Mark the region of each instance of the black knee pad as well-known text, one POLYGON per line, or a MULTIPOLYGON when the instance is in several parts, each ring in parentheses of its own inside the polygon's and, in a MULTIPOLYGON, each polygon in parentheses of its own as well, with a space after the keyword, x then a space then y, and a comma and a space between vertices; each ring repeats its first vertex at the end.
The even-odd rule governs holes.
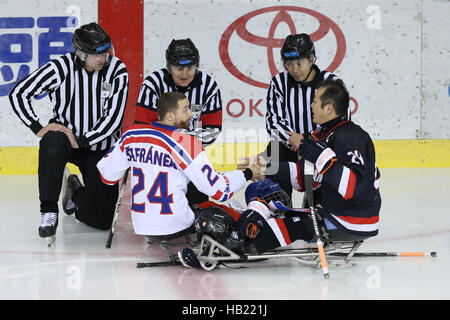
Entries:
POLYGON ((55 131, 48 131, 42 138, 39 143, 40 147, 39 153, 44 152, 50 157, 55 156, 55 157, 60 156, 62 152, 67 152, 70 148, 70 143, 67 137, 64 133, 55 131))

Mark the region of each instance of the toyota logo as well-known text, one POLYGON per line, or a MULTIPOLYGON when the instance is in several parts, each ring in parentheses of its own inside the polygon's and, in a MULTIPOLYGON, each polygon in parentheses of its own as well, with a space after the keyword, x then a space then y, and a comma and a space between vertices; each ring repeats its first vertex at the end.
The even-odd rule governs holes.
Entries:
POLYGON ((234 21, 225 31, 220 39, 219 48, 219 52, 221 60, 227 70, 238 79, 248 84, 265 89, 269 87, 269 84, 251 78, 238 70, 231 60, 229 53, 229 41, 234 32, 243 40, 254 45, 267 48, 268 67, 272 77, 278 73, 274 58, 273 49, 282 47, 285 38, 281 39, 274 38, 275 32, 279 24, 283 22, 288 26, 291 34, 296 34, 301 32, 297 32, 294 21, 288 12, 300 12, 311 16, 317 19, 319 26, 317 30, 310 34, 311 40, 316 42, 328 34, 331 29, 336 39, 337 47, 336 53, 330 65, 323 70, 334 72, 343 61, 346 49, 346 44, 344 35, 338 25, 329 18, 318 12, 310 9, 294 6, 274 6, 256 10, 246 14, 234 21), (259 15, 274 11, 278 12, 274 18, 269 28, 268 37, 263 37, 251 33, 247 28, 247 23, 252 19, 259 15))

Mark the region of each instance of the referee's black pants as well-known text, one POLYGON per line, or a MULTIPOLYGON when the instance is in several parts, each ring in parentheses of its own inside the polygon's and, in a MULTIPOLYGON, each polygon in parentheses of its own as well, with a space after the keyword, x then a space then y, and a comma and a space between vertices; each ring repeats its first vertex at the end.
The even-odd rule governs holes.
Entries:
MULTIPOLYGON (((271 140, 268 144, 265 150, 262 154, 270 163, 272 169, 279 168, 278 163, 283 162, 291 162, 298 163, 298 152, 292 151, 279 141, 271 140)), ((281 187, 292 199, 292 188, 290 185, 289 179, 284 183, 279 181, 281 187)), ((274 172, 270 172, 270 174, 266 176, 270 178, 270 177, 281 173, 277 172, 279 171, 274 172)), ((286 176, 289 177, 289 174, 286 176)))
POLYGON ((270 162, 281 162, 285 161, 292 162, 298 162, 298 153, 294 151, 292 151, 283 144, 278 141, 272 140, 268 143, 268 144, 264 152, 263 151, 264 156, 270 159, 270 162))
POLYGON ((60 195, 64 170, 68 161, 78 167, 82 175, 84 186, 74 192, 72 199, 78 209, 75 216, 78 220, 92 227, 107 231, 111 226, 116 203, 118 195, 118 185, 110 186, 102 183, 96 165, 108 150, 94 151, 87 148, 74 149, 72 148, 66 135, 61 132, 49 131, 42 138, 40 142, 38 176, 39 185, 40 209, 41 213, 48 212, 53 212, 58 213, 58 200, 60 195))
POLYGON ((209 200, 209 196, 199 191, 196 187, 192 182, 189 182, 187 186, 187 190, 186 197, 188 199, 188 203, 191 209, 193 205, 201 203, 209 200))

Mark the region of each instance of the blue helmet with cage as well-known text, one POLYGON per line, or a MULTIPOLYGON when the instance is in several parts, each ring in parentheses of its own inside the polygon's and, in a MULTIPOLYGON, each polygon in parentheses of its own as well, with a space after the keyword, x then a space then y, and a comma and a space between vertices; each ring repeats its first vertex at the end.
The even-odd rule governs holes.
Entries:
POLYGON ((269 178, 262 179, 264 180, 254 182, 248 185, 245 192, 245 198, 247 205, 253 200, 257 198, 261 199, 269 203, 271 200, 280 202, 286 207, 292 208, 292 202, 289 196, 285 191, 281 189, 280 185, 276 182, 269 178))

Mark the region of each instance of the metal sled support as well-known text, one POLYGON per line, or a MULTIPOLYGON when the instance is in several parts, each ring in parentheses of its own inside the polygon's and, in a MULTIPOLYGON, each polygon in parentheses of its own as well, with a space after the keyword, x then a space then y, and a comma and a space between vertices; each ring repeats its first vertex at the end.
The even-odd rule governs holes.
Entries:
MULTIPOLYGON (((277 258, 295 258, 299 259, 299 262, 303 262, 320 266, 319 253, 317 248, 282 249, 270 251, 262 254, 250 255, 239 255, 233 252, 207 235, 204 235, 200 247, 200 252, 198 256, 202 268, 209 271, 215 268, 219 262, 239 262, 244 263, 248 261, 259 260, 263 260, 277 258)), ((336 259, 330 259, 332 265, 351 265, 351 260, 363 241, 358 241, 354 242, 330 243, 325 246, 324 250, 326 255, 331 257, 335 253, 342 253, 344 258, 336 259)))
POLYGON ((179 238, 183 238, 184 242, 177 242, 171 241, 177 239, 177 238, 173 239, 164 237, 156 236, 146 236, 147 240, 148 240, 148 244, 159 244, 162 248, 166 250, 169 256, 170 261, 178 261, 178 256, 176 252, 172 251, 172 248, 176 247, 180 248, 181 247, 189 247, 193 248, 196 244, 191 238, 191 234, 187 234, 179 238))
MULTIPOLYGON (((198 257, 201 267, 208 271, 213 270, 217 265, 226 263, 228 264, 254 262, 277 258, 294 258, 297 262, 310 265, 317 267, 321 267, 319 256, 318 248, 282 248, 274 250, 261 254, 238 254, 232 251, 207 235, 203 235, 199 248, 198 257)), ((423 252, 372 252, 358 253, 357 251, 364 241, 339 241, 326 243, 324 247, 324 251, 330 266, 354 266, 352 258, 357 257, 382 257, 405 256, 428 256, 437 257, 436 251, 428 254, 423 252)), ((138 268, 148 267, 169 266, 182 265, 178 258, 172 259, 169 261, 142 263, 137 264, 138 268)))

